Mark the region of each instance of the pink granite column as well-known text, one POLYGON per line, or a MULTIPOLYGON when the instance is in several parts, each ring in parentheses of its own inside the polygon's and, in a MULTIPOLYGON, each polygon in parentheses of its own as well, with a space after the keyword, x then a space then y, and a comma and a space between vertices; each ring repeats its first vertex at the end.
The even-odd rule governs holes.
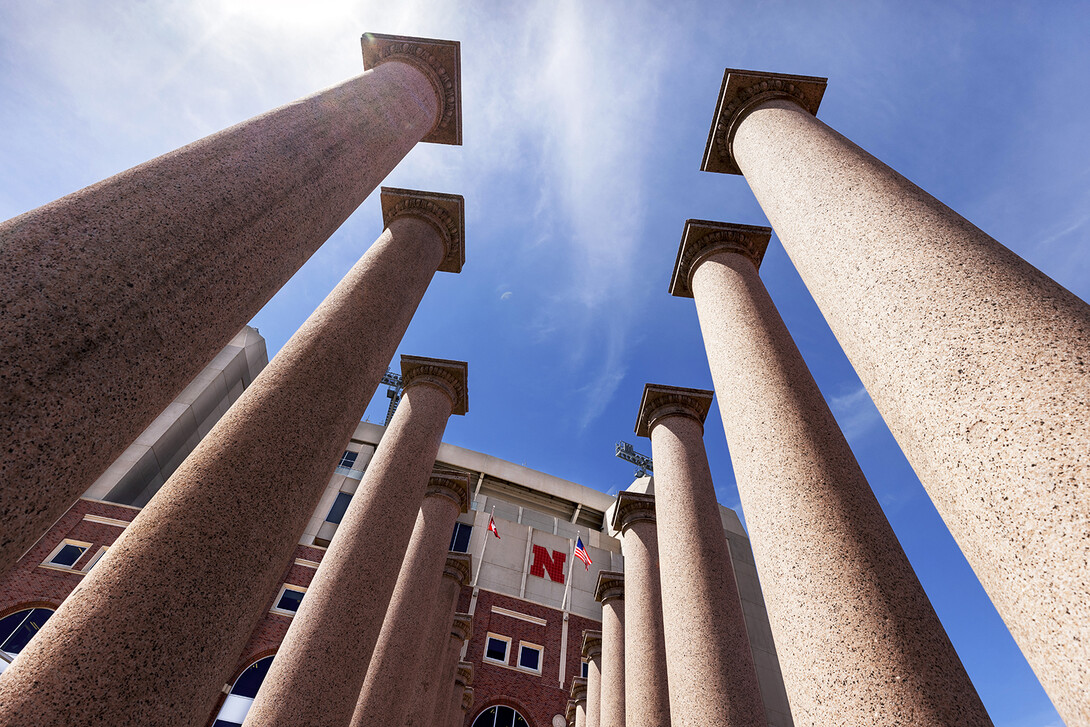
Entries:
POLYGON ((625 690, 625 727, 671 727, 671 714, 663 624, 663 611, 659 573, 659 550, 655 516, 655 499, 653 495, 624 491, 618 495, 611 524, 614 531, 619 532, 624 560, 627 601, 624 626, 625 690))
POLYGON ((463 473, 434 470, 429 475, 452 406, 457 406, 455 379, 459 366, 440 367, 408 381, 401 404, 341 522, 246 719, 245 725, 348 726, 366 676, 389 648, 391 622, 398 622, 399 663, 384 663, 392 679, 410 678, 426 621, 419 619, 420 604, 434 599, 444 567, 444 557, 455 519, 468 507, 468 481, 463 473), (396 427, 396 420, 411 392, 417 417, 412 426, 396 427), (409 532, 406 517, 419 502, 414 528, 409 532), (380 464, 387 467, 384 478, 370 476, 380 464), (398 492, 382 494, 374 491, 389 489, 398 492), (401 552, 400 572, 395 574, 401 552))
POLYGON ((895 714, 915 727, 991 724, 977 694, 854 457, 757 273, 771 229, 690 220, 686 225, 671 288, 672 295, 694 296, 743 506, 794 720, 808 724, 870 724, 876 715, 895 714))
POLYGON ((462 707, 465 691, 472 685, 473 671, 473 664, 469 662, 457 662, 452 693, 443 720, 435 723, 439 727, 462 727, 465 720, 466 707, 462 707))
POLYGON ((583 638, 581 656, 588 661, 588 683, 586 705, 586 727, 599 727, 600 721, 601 688, 602 678, 602 631, 583 631, 583 638))
POLYGON ((648 384, 644 390, 635 433, 651 437, 662 573, 670 576, 661 578, 664 632, 669 680, 671 716, 674 727, 720 725, 734 727, 766 727, 767 722, 745 626, 743 612, 703 442, 703 422, 711 403, 712 392, 648 384))
POLYGON ((727 73, 703 168, 710 171, 742 172, 808 288, 889 427, 1061 715, 1070 724, 1090 721, 1090 562, 1090 522, 1084 489, 1090 478, 1090 307, 946 206, 815 118, 826 79, 731 70, 727 73))
POLYGON ((575 727, 587 727, 587 712, 588 680, 585 678, 574 678, 571 685, 569 706, 574 703, 574 723, 575 727))
POLYGON ((474 703, 474 691, 472 687, 466 686, 463 691, 459 714, 459 719, 453 723, 459 725, 464 725, 467 715, 472 708, 474 703))
MULTIPOLYGON (((372 716, 388 710, 375 698, 384 683, 391 689, 404 689, 404 684, 409 684, 414 697, 396 722, 407 726, 440 724, 434 717, 438 708, 447 706, 447 696, 461 651, 462 644, 471 629, 471 616, 462 614, 462 620, 456 620, 457 601, 462 588, 470 582, 472 571, 472 559, 471 554, 449 551, 441 583, 431 596, 431 614, 421 622, 427 625, 424 637, 417 652, 416 665, 411 676, 402 684, 393 683, 388 677, 382 676, 376 681, 374 668, 369 670, 367 680, 357 702, 352 722, 353 726, 379 722, 372 716), (452 655, 450 650, 455 648, 454 640, 458 640, 455 651, 452 655)), ((394 648, 391 659, 403 658, 403 654, 394 648)), ((375 669, 381 669, 381 664, 376 664, 375 669)))
MULTIPOLYGON (((443 210, 461 211, 462 198, 447 195, 384 193, 383 204, 389 206, 387 229, 145 507, 91 573, 87 575, 0 680, 0 724, 43 726, 138 722, 144 725, 202 725, 291 559, 304 528, 437 267, 457 271, 462 261, 462 238, 445 227, 462 219, 443 210)), ((387 437, 407 428, 402 440, 416 449, 437 448, 450 410, 465 411, 465 363, 405 357, 401 368, 408 381, 420 375, 416 405, 401 405, 402 423, 389 429, 387 437)), ((418 481, 396 461, 388 461, 382 468, 370 467, 387 482, 418 481)), ((402 485, 361 490, 380 501, 400 502, 402 485)), ((409 524, 420 502, 408 504, 409 524)), ((432 463, 420 464, 424 478, 432 463)))
POLYGON ((601 727, 625 727, 625 642, 624 619, 624 574, 619 572, 600 571, 594 598, 602 603, 602 645, 600 713, 599 723, 601 727))
POLYGON ((0 381, 0 514, 0 575, 49 528, 305 262, 420 140, 460 144, 459 45, 455 42, 383 36, 365 36, 365 74, 225 130, 0 224, 0 381))

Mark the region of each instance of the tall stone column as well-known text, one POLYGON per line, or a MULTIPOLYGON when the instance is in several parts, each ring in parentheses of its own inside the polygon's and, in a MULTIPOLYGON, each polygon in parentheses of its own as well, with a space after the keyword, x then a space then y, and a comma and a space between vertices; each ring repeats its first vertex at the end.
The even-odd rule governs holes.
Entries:
POLYGON ((694 297, 748 527, 794 719, 803 724, 880 724, 875 716, 894 714, 913 726, 990 725, 990 719, 813 378, 756 272, 772 232, 767 228, 689 220, 686 224, 671 287, 672 295, 694 297))
POLYGON ((703 443, 703 423, 711 403, 713 392, 649 384, 645 387, 635 430, 638 436, 650 436, 655 464, 655 491, 660 539, 660 571, 670 576, 661 578, 663 617, 673 727, 704 725, 766 727, 767 722, 745 626, 743 612, 703 443))
POLYGON ((420 140, 460 144, 460 48, 457 42, 370 35, 364 37, 365 74, 220 132, 0 224, 0 381, 0 442, 0 575, 52 525, 327 239, 420 140))
POLYGON ((426 690, 413 715, 413 723, 425 725, 445 726, 451 713, 451 691, 455 682, 464 642, 472 636, 472 615, 465 613, 455 613, 454 617, 447 629, 447 641, 445 657, 441 660, 436 660, 433 681, 427 684, 434 684, 434 688, 426 690), (433 704, 429 720, 423 718, 423 708, 429 703, 433 704), (429 699, 428 690, 433 693, 429 699))
POLYGON ((624 574, 620 572, 600 571, 594 598, 602 603, 602 664, 600 708, 600 727, 625 727, 625 649, 624 610, 624 574))
POLYGON ((620 533, 625 569, 625 583, 627 592, 624 630, 625 688, 625 727, 671 727, 671 715, 663 625, 663 612, 660 582, 659 550, 655 516, 655 500, 654 495, 622 491, 618 496, 612 520, 612 529, 620 533))
POLYGON ((440 727, 462 727, 468 707, 463 707, 463 699, 465 691, 472 685, 473 671, 473 663, 463 661, 457 664, 454 681, 453 690, 444 721, 435 723, 440 727))
POLYGON ((454 723, 457 725, 463 725, 467 715, 472 708, 474 703, 474 691, 472 687, 466 686, 463 691, 459 713, 460 719, 454 723))
POLYGON ((583 631, 583 639, 581 652, 582 658, 588 660, 588 684, 586 706, 586 721, 587 727, 599 727, 600 723, 601 690, 602 680, 602 631, 583 631))
MULTIPOLYGON (((462 260, 461 197, 383 190, 388 228, 203 440, 62 605, 0 680, 0 723, 35 727, 138 723, 146 725, 202 725, 293 556, 295 546, 436 269, 459 270, 462 260)), ((400 423, 392 423, 385 436, 410 448, 396 459, 375 457, 366 480, 387 485, 360 488, 379 513, 392 508, 407 518, 403 528, 389 531, 407 540, 419 500, 402 501, 408 482, 426 482, 450 410, 466 411, 465 363, 404 356, 401 369, 407 381, 417 380, 415 404, 399 406, 400 423), (419 471, 406 471, 401 460, 416 462, 419 471)), ((391 589, 399 561, 392 559, 387 584, 375 590, 391 589)))
MULTIPOLYGON (((417 654, 416 667, 403 683, 399 684, 382 675, 375 679, 379 664, 368 671, 368 678, 358 700, 352 722, 353 726, 381 723, 382 713, 391 714, 390 708, 383 705, 380 694, 383 689, 404 692, 404 685, 409 684, 414 697, 402 712, 398 707, 391 713, 397 717, 396 723, 410 727, 422 725, 429 727, 439 723, 433 720, 438 706, 445 707, 455 667, 460 657, 461 647, 471 628, 471 616, 463 614, 469 621, 455 621, 458 597, 462 588, 471 581, 472 559, 471 554, 449 551, 440 586, 432 592, 430 617, 422 620, 428 626, 417 654), (453 639, 457 639, 456 652, 450 653, 453 639), (442 659, 441 654, 447 654, 449 662, 442 659)), ((395 659, 404 658, 404 654, 395 649, 390 658, 395 659)), ((447 530, 447 545, 453 528, 453 522, 447 530)), ((409 610, 421 609, 410 601, 409 610)))
POLYGON ((889 427, 1061 715, 1069 723, 1090 722, 1090 544, 1090 518, 1083 489, 1090 476, 1090 371, 1085 363, 1090 346, 1090 306, 915 185, 815 118, 826 79, 729 70, 725 78, 702 169, 744 175, 805 283, 889 427))
POLYGON ((587 709, 588 687, 588 679, 579 677, 572 680, 569 705, 574 704, 574 723, 575 727, 587 727, 587 709))
MULTIPOLYGON (((389 481, 367 479, 375 465, 373 460, 338 529, 246 719, 246 725, 344 726, 350 721, 366 675, 380 663, 391 679, 411 679, 418 667, 417 656, 427 621, 419 619, 419 606, 435 598, 454 521, 468 506, 469 483, 465 474, 443 470, 426 470, 434 461, 433 441, 441 440, 442 427, 450 413, 451 389, 423 386, 415 379, 417 406, 423 397, 437 400, 430 410, 438 422, 418 422, 418 430, 401 430, 403 437, 426 433, 428 439, 414 443, 390 441, 401 452, 400 466, 413 474, 410 478, 396 476, 389 481), (403 535, 391 530, 404 525, 405 515, 415 502, 420 504, 406 549, 403 535), (383 498, 392 506, 387 510, 376 508, 370 489, 398 488, 401 493, 383 498), (396 663, 388 657, 391 647, 399 650, 396 663), (404 552, 399 572, 394 577, 398 554, 404 552)), ((390 436, 389 432, 381 439, 376 459, 390 436)), ((405 704, 404 694, 392 701, 405 704)), ((435 372, 454 373, 437 367, 435 372)))

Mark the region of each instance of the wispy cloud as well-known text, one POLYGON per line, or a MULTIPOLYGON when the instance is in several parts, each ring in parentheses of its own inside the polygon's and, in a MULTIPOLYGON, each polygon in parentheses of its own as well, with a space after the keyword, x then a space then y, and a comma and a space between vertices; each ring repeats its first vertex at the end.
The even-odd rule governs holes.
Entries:
POLYGON ((830 397, 829 405, 846 439, 850 442, 863 437, 881 422, 881 416, 864 388, 860 387, 843 395, 830 397))

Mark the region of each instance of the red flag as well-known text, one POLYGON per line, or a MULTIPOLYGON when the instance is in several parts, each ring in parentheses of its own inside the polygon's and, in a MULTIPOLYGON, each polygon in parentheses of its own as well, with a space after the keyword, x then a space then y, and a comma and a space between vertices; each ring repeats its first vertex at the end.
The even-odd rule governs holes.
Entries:
POLYGON ((493 533, 495 537, 500 538, 494 519, 493 515, 490 513, 490 519, 488 525, 488 530, 493 533))

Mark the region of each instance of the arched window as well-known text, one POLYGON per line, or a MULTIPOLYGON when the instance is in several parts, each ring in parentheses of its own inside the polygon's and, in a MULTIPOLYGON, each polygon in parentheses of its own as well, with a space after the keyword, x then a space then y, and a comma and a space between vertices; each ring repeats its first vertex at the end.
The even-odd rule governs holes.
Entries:
POLYGON ((473 723, 472 727, 529 727, 527 720, 513 708, 503 705, 497 705, 487 709, 480 713, 473 723))
POLYGON ((234 683, 219 712, 212 727, 238 727, 242 724, 267 673, 273 660, 273 656, 268 656, 256 661, 244 670, 234 683))
POLYGON ((0 673, 4 670, 10 662, 26 645, 37 632, 54 611, 50 608, 32 608, 16 612, 0 620, 0 673))

